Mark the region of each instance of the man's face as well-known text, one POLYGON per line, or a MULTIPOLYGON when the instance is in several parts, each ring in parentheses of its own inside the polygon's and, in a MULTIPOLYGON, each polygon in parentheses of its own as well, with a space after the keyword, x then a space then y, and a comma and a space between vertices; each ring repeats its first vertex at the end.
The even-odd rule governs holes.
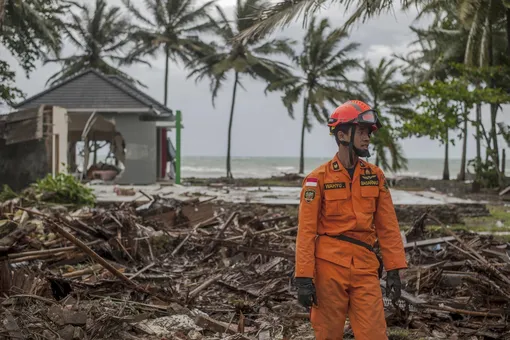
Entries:
MULTIPOLYGON (((357 149, 362 150, 368 150, 370 141, 371 126, 367 125, 357 125, 355 130, 354 141, 354 145, 357 149)), ((350 128, 347 134, 339 132, 339 138, 344 141, 349 142, 351 137, 351 130, 350 128)))
POLYGON ((369 146, 370 140, 371 127, 368 125, 358 125, 356 128, 355 132, 354 141, 354 145, 357 149, 362 150, 368 150, 369 146))

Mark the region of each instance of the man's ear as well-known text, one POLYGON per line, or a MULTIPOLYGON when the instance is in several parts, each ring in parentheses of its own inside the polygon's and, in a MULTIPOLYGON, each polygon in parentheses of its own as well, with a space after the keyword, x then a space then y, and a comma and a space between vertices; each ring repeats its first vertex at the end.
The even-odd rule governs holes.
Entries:
POLYGON ((337 133, 338 140, 341 141, 347 141, 347 137, 348 137, 343 131, 339 130, 337 133))

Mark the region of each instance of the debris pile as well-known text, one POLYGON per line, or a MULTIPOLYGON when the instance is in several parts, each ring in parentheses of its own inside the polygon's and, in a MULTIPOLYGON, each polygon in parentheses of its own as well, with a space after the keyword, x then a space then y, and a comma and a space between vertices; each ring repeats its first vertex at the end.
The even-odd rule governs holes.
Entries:
MULTIPOLYGON (((105 207, 68 210, 62 206, 26 207, 17 198, 0 204, 0 319, 0 338, 59 339, 247 339, 258 340, 281 339, 314 339, 306 311, 297 304, 291 280, 297 227, 295 207, 270 207, 261 205, 216 203, 192 198, 185 202, 151 195, 150 202, 142 205, 133 202, 105 207)), ((489 237, 471 234, 431 235, 425 230, 426 215, 420 217, 406 235, 406 246, 410 268, 405 273, 403 298, 395 304, 385 300, 389 326, 426 337, 452 339, 471 335, 470 339, 501 338, 510 330, 505 323, 510 297, 509 260, 506 244, 498 245, 489 237)), ((347 323, 346 335, 352 334, 347 323)))
POLYGON ((493 237, 474 233, 454 233, 445 227, 442 231, 447 235, 434 239, 424 240, 425 236, 431 237, 438 236, 427 233, 425 229, 425 220, 432 219, 437 225, 442 223, 435 218, 424 213, 407 233, 407 252, 410 269, 405 272, 405 289, 407 294, 404 298, 409 304, 407 310, 398 308, 394 312, 395 321, 400 324, 405 322, 409 326, 437 339, 507 339, 510 335, 510 325, 506 322, 510 312, 510 247, 508 243, 497 242, 493 237), (409 310, 420 311, 414 314, 409 310))
POLYGON ((237 339, 248 339, 248 335, 270 338, 282 332, 277 315, 295 310, 289 320, 302 317, 303 310, 291 302, 295 300, 289 288, 289 274, 292 270, 293 236, 297 228, 295 218, 289 214, 275 213, 268 207, 263 214, 218 206, 214 210, 211 202, 200 202, 195 198, 185 201, 153 197, 149 204, 139 205, 134 203, 105 208, 86 208, 70 211, 61 206, 24 208, 18 198, 0 204, 0 318, 5 321, 0 326, 0 337, 87 339, 107 338, 138 339, 162 338, 175 339, 220 339, 222 334, 237 334, 237 339))

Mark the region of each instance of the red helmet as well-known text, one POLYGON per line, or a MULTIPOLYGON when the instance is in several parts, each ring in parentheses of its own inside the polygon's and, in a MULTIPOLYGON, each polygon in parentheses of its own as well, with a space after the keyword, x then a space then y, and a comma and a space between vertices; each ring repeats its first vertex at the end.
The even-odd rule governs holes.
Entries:
POLYGON ((368 104, 358 100, 351 100, 342 104, 338 107, 335 110, 330 116, 328 123, 331 133, 338 125, 345 124, 370 124, 372 132, 376 131, 382 126, 379 121, 376 111, 371 108, 368 104))

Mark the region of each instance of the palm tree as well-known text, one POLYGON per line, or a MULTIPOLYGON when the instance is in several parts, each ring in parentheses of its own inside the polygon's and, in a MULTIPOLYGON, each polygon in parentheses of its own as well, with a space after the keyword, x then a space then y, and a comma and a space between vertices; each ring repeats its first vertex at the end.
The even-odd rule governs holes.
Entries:
MULTIPOLYGON (((412 53, 413 57, 409 59, 400 58, 406 61, 411 61, 407 68, 404 68, 402 74, 411 76, 410 82, 416 85, 434 80, 445 81, 450 78, 459 76, 458 72, 451 64, 452 62, 459 63, 463 63, 466 55, 466 31, 459 27, 457 8, 455 3, 451 2, 440 8, 433 8, 432 10, 436 16, 434 21, 427 29, 420 29, 413 27, 410 29, 416 34, 417 40, 412 44, 419 45, 418 49, 412 53)), ((449 139, 444 137, 445 153, 443 173, 443 179, 449 179, 449 139)), ((463 133, 464 140, 463 147, 463 159, 461 167, 461 174, 465 172, 465 154, 466 156, 467 127, 468 117, 463 113, 464 124, 463 133)), ((448 129, 444 133, 448 135, 448 129)), ((422 15, 426 10, 419 14, 422 15)))
MULTIPOLYGON (((31 0, 20 1, 16 0, 0 0, 0 42, 17 60, 27 75, 36 68, 35 61, 44 58, 49 54, 58 55, 61 48, 61 32, 63 25, 60 16, 69 8, 64 0, 49 0, 45 1, 31 0)), ((0 105, 5 102, 10 106, 24 96, 23 92, 14 86, 16 74, 13 70, 13 64, 0 59, 0 105)))
POLYGON ((270 82, 287 77, 289 73, 285 63, 271 59, 272 56, 284 55, 291 56, 293 51, 290 46, 293 42, 287 39, 264 40, 265 35, 258 35, 239 43, 233 40, 237 33, 244 30, 252 25, 254 15, 259 11, 268 7, 269 3, 264 0, 238 0, 235 10, 235 19, 231 23, 222 9, 216 6, 219 17, 218 21, 210 21, 213 26, 212 31, 220 41, 211 43, 205 56, 191 62, 189 66, 194 68, 187 78, 195 76, 197 81, 207 77, 211 79, 212 102, 217 97, 218 91, 226 79, 228 74, 233 74, 232 100, 229 119, 226 166, 226 175, 229 179, 233 178, 231 170, 231 138, 236 97, 238 86, 242 86, 241 80, 243 75, 264 80, 270 82))
POLYGON ((377 166, 381 165, 384 170, 392 170, 394 173, 400 170, 407 169, 407 159, 403 156, 402 148, 398 142, 389 119, 386 114, 400 116, 408 110, 403 107, 408 102, 408 98, 401 89, 402 83, 394 79, 398 76, 400 68, 395 63, 395 59, 390 59, 382 58, 375 67, 370 61, 365 61, 363 70, 364 72, 360 88, 360 98, 372 104, 373 108, 378 111, 384 127, 374 135, 373 142, 376 153, 376 158, 375 162, 377 166), (388 151, 391 157, 391 165, 387 158, 386 151, 388 151))
MULTIPOLYGON (((434 46, 428 49, 423 49, 422 57, 428 60, 421 60, 432 67, 426 72, 422 72, 425 81, 431 77, 438 79, 445 79, 449 76, 460 76, 458 70, 449 66, 451 62, 461 63, 468 67, 483 67, 503 64, 508 62, 509 31, 507 27, 508 21, 508 9, 505 11, 505 3, 500 0, 484 0, 480 1, 462 0, 443 2, 438 6, 423 7, 421 14, 434 13, 435 17, 434 23, 428 28, 423 30, 412 28, 418 36, 421 46, 425 41, 434 46)), ((495 164, 499 164, 498 149, 496 130, 496 117, 499 105, 491 103, 491 124, 490 139, 494 152, 489 153, 495 164)), ((481 143, 482 135, 481 102, 477 102, 476 107, 476 132, 477 168, 481 167, 481 143)), ((462 164, 459 179, 465 179, 468 113, 464 113, 462 164)), ((508 88, 506 79, 499 77, 487 83, 492 87, 498 86, 508 88)), ((481 81, 477 80, 473 83, 478 89, 482 86, 481 81)), ((436 0, 436 5, 441 0, 436 0)))
MULTIPOLYGON (((254 23, 251 27, 240 34, 236 39, 242 39, 259 34, 266 34, 271 32, 278 27, 282 27, 287 25, 294 19, 304 12, 305 16, 304 21, 312 17, 322 8, 326 2, 325 0, 282 0, 270 7, 259 12, 254 23)), ((369 19, 377 16, 381 14, 393 11, 396 4, 400 3, 402 9, 408 9, 415 5, 426 5, 448 0, 349 0, 329 0, 328 2, 343 6, 343 11, 348 12, 353 9, 352 14, 346 21, 343 28, 349 28, 355 23, 360 21, 364 22, 369 19)))
POLYGON ((354 58, 349 58, 348 54, 356 50, 360 44, 352 42, 339 49, 339 46, 344 40, 348 39, 348 35, 344 30, 338 29, 330 30, 330 25, 327 19, 321 20, 317 27, 313 16, 303 42, 303 53, 293 58, 294 64, 301 72, 302 76, 292 75, 268 85, 267 91, 284 91, 282 98, 283 103, 287 109, 290 116, 294 119, 294 106, 302 97, 303 105, 303 117, 301 129, 301 137, 299 174, 304 174, 304 147, 305 131, 312 128, 310 110, 318 123, 325 124, 331 111, 325 106, 328 102, 336 106, 338 101, 345 101, 350 97, 346 87, 353 83, 347 78, 346 73, 358 67, 360 63, 354 58))
MULTIPOLYGON (((106 60, 110 60, 121 64, 125 59, 121 53, 123 48, 129 43, 128 36, 128 19, 122 15, 120 7, 115 6, 107 7, 107 0, 96 0, 94 8, 84 5, 74 4, 79 9, 79 13, 69 12, 70 21, 66 23, 66 36, 70 41, 80 52, 77 54, 62 58, 50 59, 46 60, 45 63, 59 62, 64 66, 60 71, 53 75, 48 79, 48 83, 55 84, 75 75, 89 68, 95 69, 105 74, 113 75, 117 75, 131 82, 135 82, 132 78, 118 68, 109 64, 106 60)), ((135 60, 141 62, 141 60, 135 60)))
POLYGON ((67 12, 70 6, 69 2, 65 0, 48 0, 44 1, 34 0, 27 0, 23 1, 15 0, 0 0, 0 35, 2 39, 2 44, 15 53, 21 60, 23 67, 28 66, 27 63, 33 68, 34 55, 38 58, 45 55, 45 52, 59 53, 61 46, 61 38, 59 33, 63 26, 60 16, 67 12), (27 57, 30 61, 25 60, 23 57, 27 57))
POLYGON ((196 0, 146 0, 146 9, 152 18, 147 17, 131 3, 131 0, 122 0, 132 15, 145 26, 134 27, 131 38, 137 44, 130 55, 130 59, 148 55, 153 56, 162 50, 165 56, 164 104, 167 105, 168 99, 169 61, 175 62, 180 61, 188 65, 205 45, 198 37, 198 33, 203 33, 210 29, 210 22, 204 20, 209 18, 208 10, 215 0, 209 1, 199 7, 196 0))

